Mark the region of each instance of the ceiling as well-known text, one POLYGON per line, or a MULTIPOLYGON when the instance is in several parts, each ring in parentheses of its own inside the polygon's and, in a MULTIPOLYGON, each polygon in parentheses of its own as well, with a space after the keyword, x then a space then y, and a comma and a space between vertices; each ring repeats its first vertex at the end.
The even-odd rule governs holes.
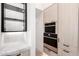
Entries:
POLYGON ((43 10, 47 8, 51 5, 55 3, 37 3, 39 4, 35 4, 35 7, 38 9, 43 10))

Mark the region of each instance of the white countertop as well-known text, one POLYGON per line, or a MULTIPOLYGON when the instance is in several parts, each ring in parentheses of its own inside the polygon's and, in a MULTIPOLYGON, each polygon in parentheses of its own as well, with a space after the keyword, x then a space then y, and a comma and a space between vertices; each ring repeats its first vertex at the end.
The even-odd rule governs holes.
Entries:
POLYGON ((13 43, 9 43, 4 45, 0 47, 0 55, 2 56, 13 55, 14 53, 14 55, 23 51, 30 48, 30 46, 25 44, 26 43, 19 42, 15 43, 17 42, 13 43))

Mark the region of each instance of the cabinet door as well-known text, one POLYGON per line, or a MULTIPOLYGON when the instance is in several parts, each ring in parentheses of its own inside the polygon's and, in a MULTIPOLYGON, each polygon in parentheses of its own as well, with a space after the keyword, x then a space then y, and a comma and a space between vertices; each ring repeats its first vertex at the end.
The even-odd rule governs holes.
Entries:
POLYGON ((59 47, 58 49, 59 55, 76 55, 77 49, 76 51, 77 47, 77 41, 78 37, 77 39, 78 35, 77 37, 78 33, 77 30, 78 32, 78 11, 77 4, 72 4, 74 3, 69 4, 71 3, 67 4, 69 3, 66 4, 62 3, 64 4, 59 4, 59 8, 58 11, 59 9, 58 15, 59 13, 59 19, 58 17, 59 21, 58 20, 59 24, 58 22, 59 26, 58 24, 59 28, 58 26, 59 30, 58 28, 59 36, 58 34, 59 38, 58 48, 59 47), (68 51, 69 51, 69 53, 65 53, 68 51), (63 53, 63 51, 64 51, 64 52, 63 53))
POLYGON ((50 6, 46 9, 44 11, 43 15, 44 19, 44 23, 49 23, 55 21, 57 21, 57 4, 54 4, 50 6))

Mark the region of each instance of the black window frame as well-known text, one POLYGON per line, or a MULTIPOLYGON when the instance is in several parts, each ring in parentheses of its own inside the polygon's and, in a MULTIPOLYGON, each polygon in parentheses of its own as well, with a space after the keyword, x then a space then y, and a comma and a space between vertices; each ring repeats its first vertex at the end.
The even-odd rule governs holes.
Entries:
MULTIPOLYGON (((5 14, 4 10, 6 6, 9 6, 7 5, 11 6, 11 5, 5 3, 1 3, 1 32, 26 32, 27 30, 27 3, 21 3, 25 5, 25 9, 24 12, 21 13, 24 13, 24 18, 26 19, 23 20, 10 18, 5 18, 4 14, 5 16, 5 14), (6 31, 5 28, 4 24, 5 20, 11 20, 9 21, 13 20, 12 21, 24 22, 24 30, 20 31, 14 31, 16 30, 12 31, 6 31)), ((21 8, 13 6, 12 7, 18 8, 19 9, 14 11, 21 12, 21 8)))

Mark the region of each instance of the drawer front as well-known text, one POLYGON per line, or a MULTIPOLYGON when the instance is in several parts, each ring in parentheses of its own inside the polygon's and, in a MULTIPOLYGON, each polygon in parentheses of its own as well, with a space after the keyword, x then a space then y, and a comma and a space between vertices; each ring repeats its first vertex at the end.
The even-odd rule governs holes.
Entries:
POLYGON ((72 51, 71 50, 67 50, 65 49, 59 48, 58 53, 59 56, 71 56, 72 54, 71 55, 72 51))
POLYGON ((70 56, 71 55, 71 51, 64 49, 62 49, 62 56, 70 56))
POLYGON ((64 43, 59 43, 61 44, 57 43, 59 44, 58 47, 58 55, 61 56, 71 56, 72 54, 72 49, 71 51, 72 47, 68 44, 64 43))

